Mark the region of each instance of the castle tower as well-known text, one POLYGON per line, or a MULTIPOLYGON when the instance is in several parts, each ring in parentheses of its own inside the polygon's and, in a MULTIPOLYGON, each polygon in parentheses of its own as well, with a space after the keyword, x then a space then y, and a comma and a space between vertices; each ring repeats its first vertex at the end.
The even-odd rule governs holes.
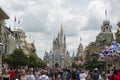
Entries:
POLYGON ((80 43, 78 49, 77 56, 81 56, 83 52, 83 47, 82 43, 80 43))
POLYGON ((101 32, 111 32, 112 25, 111 27, 110 22, 109 20, 105 20, 104 19, 103 24, 101 27, 101 32))
POLYGON ((110 21, 109 20, 105 20, 104 19, 103 24, 101 27, 101 31, 98 36, 96 40, 98 41, 96 42, 100 42, 100 41, 104 43, 106 45, 108 45, 114 40, 114 36, 111 29, 113 27, 110 25, 110 21))
POLYGON ((63 45, 64 41, 64 36, 62 23, 61 22, 61 26, 60 33, 57 34, 59 34, 58 38, 59 36, 59 42, 61 46, 63 45))
POLYGON ((101 31, 96 37, 95 43, 90 43, 92 44, 88 46, 91 46, 89 47, 94 49, 90 49, 89 48, 90 53, 93 52, 98 52, 98 53, 103 50, 105 46, 109 46, 114 39, 114 35, 112 31, 112 27, 109 20, 105 19, 107 20, 104 20, 102 26, 101 27, 101 31), (94 45, 93 46, 93 44, 94 44, 94 45), (95 48, 93 48, 93 47, 94 47, 95 48))
POLYGON ((80 43, 77 49, 77 53, 76 56, 78 60, 82 60, 83 58, 83 47, 82 43, 80 43))
POLYGON ((62 37, 63 35, 63 27, 61 22, 61 28, 60 33, 62 37))
MULTIPOLYGON (((51 50, 48 57, 49 61, 48 59, 48 64, 52 67, 60 67, 61 65, 62 69, 64 67, 69 67, 70 66, 71 58, 68 51, 66 51, 66 37, 64 33, 62 23, 61 24, 60 33, 59 31, 57 37, 54 37, 53 41, 52 50, 52 52, 51 50)), ((45 57, 46 59, 46 56, 45 57)))
POLYGON ((63 29, 62 24, 61 22, 61 27, 60 32, 59 32, 57 37, 53 40, 53 54, 54 58, 53 57, 54 61, 53 59, 54 62, 54 66, 56 64, 62 66, 62 68, 65 64, 66 59, 65 61, 66 55, 66 38, 63 32, 63 29))

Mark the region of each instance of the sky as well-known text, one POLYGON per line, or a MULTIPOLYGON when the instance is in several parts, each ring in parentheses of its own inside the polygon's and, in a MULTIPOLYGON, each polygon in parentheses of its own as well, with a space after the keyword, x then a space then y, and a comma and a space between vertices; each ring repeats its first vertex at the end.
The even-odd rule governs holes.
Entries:
POLYGON ((82 42, 82 43, 84 47, 88 45, 91 42, 95 41, 95 39, 98 34, 101 30, 101 26, 103 22, 103 20, 106 20, 106 17, 111 23, 113 32, 117 30, 117 25, 116 25, 120 19, 120 4, 119 6, 120 0, 0 0, 0 7, 9 15, 10 19, 6 20, 6 25, 9 27, 14 28, 14 20, 15 16, 18 22, 20 19, 20 24, 17 24, 16 22, 15 26, 16 28, 20 28, 24 30, 26 34, 27 38, 25 39, 28 41, 33 41, 35 42, 35 46, 37 50, 37 55, 41 58, 43 58, 45 50, 49 52, 52 48, 52 42, 53 40, 57 35, 60 30, 61 24, 62 23, 65 35, 66 35, 67 49, 70 52, 71 56, 74 51, 76 53, 80 42, 82 42), (107 18, 105 14, 105 13, 105 9, 107 12, 107 18), (82 41, 80 41, 80 38, 82 38, 82 41))

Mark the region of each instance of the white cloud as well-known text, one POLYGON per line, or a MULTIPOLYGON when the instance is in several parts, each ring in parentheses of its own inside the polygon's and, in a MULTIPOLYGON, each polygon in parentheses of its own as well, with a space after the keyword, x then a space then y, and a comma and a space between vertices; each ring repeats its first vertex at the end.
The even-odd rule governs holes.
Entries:
POLYGON ((104 1, 100 0, 102 1, 98 0, 100 1, 96 0, 95 1, 91 1, 88 6, 88 11, 90 16, 96 17, 98 19, 103 18, 101 19, 105 19, 105 5, 104 1))
POLYGON ((113 26, 114 31, 116 28, 117 20, 118 22, 120 18, 119 17, 120 12, 119 11, 120 8, 119 3, 120 1, 118 0, 75 0, 50 0, 25 0, 0 0, 0 4, 1 6, 10 17, 9 21, 8 19, 7 21, 7 25, 13 27, 14 23, 14 17, 16 16, 18 20, 20 17, 21 21, 21 24, 15 26, 21 26, 27 34, 29 40, 29 36, 30 36, 35 39, 36 48, 37 48, 38 55, 42 57, 44 55, 44 51, 47 50, 49 51, 52 47, 52 40, 54 36, 56 36, 60 29, 61 24, 61 20, 62 22, 66 36, 67 40, 67 47, 70 52, 76 51, 79 44, 80 43, 79 39, 82 35, 83 40, 82 41, 85 47, 88 43, 95 40, 95 37, 100 30, 101 25, 103 20, 106 19, 105 16, 105 9, 107 9, 108 14, 107 16, 113 26))

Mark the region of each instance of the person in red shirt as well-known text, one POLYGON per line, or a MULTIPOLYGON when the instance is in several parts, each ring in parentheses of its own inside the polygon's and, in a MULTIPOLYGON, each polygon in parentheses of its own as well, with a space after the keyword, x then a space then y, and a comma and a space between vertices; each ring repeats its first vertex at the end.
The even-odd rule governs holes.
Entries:
POLYGON ((118 75, 120 79, 120 69, 118 69, 118 75))
POLYGON ((9 72, 10 76, 10 80, 15 80, 15 71, 12 69, 11 68, 9 72))
POLYGON ((116 70, 115 69, 113 73, 110 77, 110 80, 120 80, 120 78, 118 74, 118 71, 116 70))

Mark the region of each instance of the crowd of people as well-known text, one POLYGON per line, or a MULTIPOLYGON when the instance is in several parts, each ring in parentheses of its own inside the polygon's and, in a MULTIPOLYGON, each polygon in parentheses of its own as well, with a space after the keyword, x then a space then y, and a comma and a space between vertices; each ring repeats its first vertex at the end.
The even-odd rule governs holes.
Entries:
POLYGON ((98 68, 96 68, 92 70, 84 69, 68 68, 69 69, 65 68, 55 68, 37 69, 35 70, 32 68, 26 70, 23 68, 21 69, 7 69, 3 72, 2 79, 3 80, 120 80, 120 70, 112 69, 113 70, 108 70, 100 72, 98 68))

